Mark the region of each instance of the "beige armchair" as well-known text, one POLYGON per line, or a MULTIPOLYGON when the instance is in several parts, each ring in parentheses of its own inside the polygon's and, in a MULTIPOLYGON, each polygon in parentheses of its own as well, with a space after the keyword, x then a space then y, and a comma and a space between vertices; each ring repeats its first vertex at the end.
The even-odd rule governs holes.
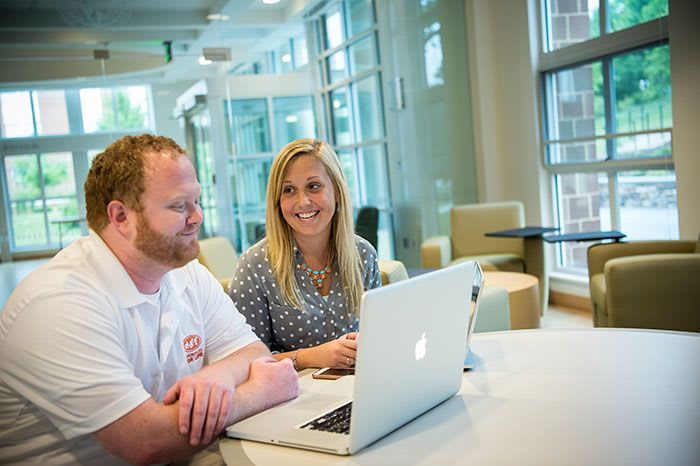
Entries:
POLYGON ((219 281, 226 292, 228 293, 233 271, 238 260, 238 256, 235 249, 231 243, 226 237, 220 236, 215 236, 199 241, 200 251, 198 258, 199 262, 209 270, 219 281))
POLYGON ((697 241, 645 241, 622 243, 597 244, 588 248, 589 287, 593 309, 593 321, 595 327, 624 327, 680 330, 700 332, 700 239, 697 241))
POLYGON ((378 260, 382 287, 395 282, 404 280, 409 278, 408 274, 403 262, 396 260, 378 260))
POLYGON ((422 267, 427 268, 442 268, 448 265, 468 260, 477 260, 484 271, 506 271, 525 272, 524 251, 524 240, 520 238, 508 238, 486 237, 484 233, 524 227, 524 208, 521 202, 497 202, 454 206, 451 210, 451 236, 435 236, 427 238, 421 245, 422 267))

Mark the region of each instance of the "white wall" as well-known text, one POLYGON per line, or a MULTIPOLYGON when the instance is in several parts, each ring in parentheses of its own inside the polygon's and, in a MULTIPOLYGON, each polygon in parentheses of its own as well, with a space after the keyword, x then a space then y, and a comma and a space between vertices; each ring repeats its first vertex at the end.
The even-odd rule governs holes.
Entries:
POLYGON ((700 2, 683 0, 669 0, 670 16, 669 22, 673 117, 673 155, 677 180, 677 189, 680 235, 682 239, 695 240, 700 232, 700 28, 697 23, 700 18, 700 2))
POLYGON ((546 181, 542 168, 537 111, 536 81, 537 76, 530 43, 530 32, 528 24, 528 3, 505 0, 465 0, 468 34, 467 38, 471 73, 471 88, 473 101, 475 142, 479 180, 479 201, 484 202, 511 200, 521 200, 525 207, 526 223, 534 225, 550 222, 548 206, 542 206, 540 193, 546 181))
POLYGON ((155 129, 156 134, 169 137, 175 140, 181 147, 186 147, 185 132, 182 126, 184 119, 177 119, 172 116, 176 103, 177 97, 190 87, 194 82, 192 81, 163 84, 152 84, 152 93, 155 129))

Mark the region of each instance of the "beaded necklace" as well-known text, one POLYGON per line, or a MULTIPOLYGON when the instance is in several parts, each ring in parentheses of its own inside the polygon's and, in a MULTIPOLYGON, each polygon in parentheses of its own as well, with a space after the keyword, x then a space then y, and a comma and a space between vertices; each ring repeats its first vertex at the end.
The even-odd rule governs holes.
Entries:
POLYGON ((323 282, 326 277, 330 275, 331 269, 330 263, 327 267, 320 270, 316 270, 307 265, 307 264, 304 260, 303 264, 296 266, 300 269, 305 271, 308 275, 314 285, 317 289, 321 289, 323 286, 323 282))

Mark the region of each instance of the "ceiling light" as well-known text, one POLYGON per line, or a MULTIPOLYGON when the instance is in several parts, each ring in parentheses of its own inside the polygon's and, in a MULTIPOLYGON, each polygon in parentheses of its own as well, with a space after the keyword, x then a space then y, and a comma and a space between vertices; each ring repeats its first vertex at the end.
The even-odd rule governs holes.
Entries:
POLYGON ((200 56, 198 61, 200 65, 209 65, 213 62, 203 56, 200 56))
POLYGON ((261 1, 265 4, 275 4, 279 3, 280 0, 263 0, 261 1))
POLYGON ((336 109, 340 108, 341 104, 339 100, 335 99, 332 104, 333 108, 336 109))
POLYGON ((290 63, 291 61, 291 55, 288 53, 286 53, 281 56, 281 61, 285 63, 290 63))
POLYGON ((211 21, 226 21, 230 20, 230 16, 226 15, 222 13, 214 13, 207 15, 206 19, 210 20, 211 21))
POLYGON ((298 116, 293 114, 290 114, 285 116, 285 122, 290 123, 296 123, 298 120, 298 116))

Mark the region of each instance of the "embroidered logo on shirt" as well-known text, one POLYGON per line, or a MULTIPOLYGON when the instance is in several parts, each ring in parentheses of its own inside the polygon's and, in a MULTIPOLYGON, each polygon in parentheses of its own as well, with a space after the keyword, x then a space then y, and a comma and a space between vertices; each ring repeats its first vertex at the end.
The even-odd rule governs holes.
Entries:
POLYGON ((189 335, 183 339, 183 345, 186 352, 186 361, 188 364, 202 357, 203 357, 203 348, 200 348, 202 341, 201 337, 198 335, 189 335))

